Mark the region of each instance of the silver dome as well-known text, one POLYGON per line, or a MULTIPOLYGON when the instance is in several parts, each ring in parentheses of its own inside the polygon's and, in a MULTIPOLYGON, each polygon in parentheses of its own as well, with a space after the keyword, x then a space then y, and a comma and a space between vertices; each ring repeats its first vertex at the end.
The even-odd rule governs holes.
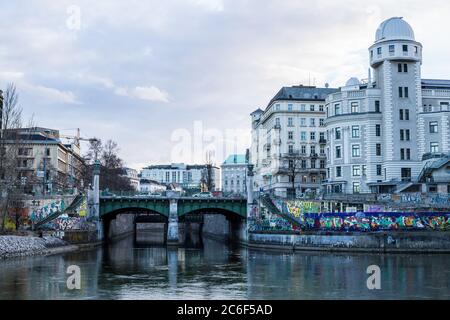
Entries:
POLYGON ((377 30, 376 35, 376 42, 390 40, 411 40, 415 41, 415 37, 414 32, 411 26, 405 21, 404 21, 402 17, 393 17, 381 23, 381 24, 377 30))

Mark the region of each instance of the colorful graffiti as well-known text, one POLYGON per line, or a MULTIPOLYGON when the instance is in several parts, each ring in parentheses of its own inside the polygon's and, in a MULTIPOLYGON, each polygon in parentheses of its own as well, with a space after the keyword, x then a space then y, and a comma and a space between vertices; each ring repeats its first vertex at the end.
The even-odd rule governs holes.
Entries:
MULTIPOLYGON (((450 212, 439 213, 435 212, 427 213, 401 212, 383 212, 384 207, 380 206, 374 206, 368 209, 372 212, 321 213, 320 212, 320 204, 316 202, 312 202, 297 200, 287 200, 275 199, 273 202, 280 211, 285 215, 291 215, 298 222, 299 226, 295 226, 284 219, 280 217, 284 222, 279 221, 275 221, 274 230, 280 229, 285 231, 290 225, 290 230, 294 230, 298 229, 305 230, 340 231, 353 231, 366 232, 370 231, 421 230, 450 230, 450 212)), ((269 230, 272 224, 269 221, 265 222, 264 229, 269 230)), ((276 214, 272 213, 267 216, 267 220, 271 219, 276 214)), ((410 201, 415 199, 409 198, 404 200, 410 201)))
POLYGON ((65 207, 65 203, 64 200, 58 200, 43 207, 32 211, 30 215, 30 220, 33 222, 37 222, 42 220, 55 213, 59 212, 64 211, 65 207))

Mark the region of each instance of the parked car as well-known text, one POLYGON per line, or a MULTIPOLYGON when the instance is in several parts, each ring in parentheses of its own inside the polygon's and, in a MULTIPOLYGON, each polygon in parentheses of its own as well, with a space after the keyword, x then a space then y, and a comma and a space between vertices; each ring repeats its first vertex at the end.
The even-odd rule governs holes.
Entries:
POLYGON ((213 196, 214 195, 210 192, 199 192, 201 193, 194 194, 193 197, 198 198, 212 198, 213 196))

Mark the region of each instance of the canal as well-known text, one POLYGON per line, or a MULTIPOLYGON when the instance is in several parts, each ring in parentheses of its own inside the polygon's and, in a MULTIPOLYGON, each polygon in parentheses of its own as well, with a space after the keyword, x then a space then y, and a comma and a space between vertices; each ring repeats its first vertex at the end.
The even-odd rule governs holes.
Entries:
POLYGON ((393 254, 389 255, 340 253, 340 254, 306 252, 296 253, 280 253, 251 250, 212 240, 192 237, 186 247, 170 249, 158 244, 162 236, 153 232, 143 231, 138 234, 137 241, 131 236, 105 247, 89 251, 42 257, 42 256, 0 261, 0 299, 450 299, 450 255, 393 254), (368 276, 366 270, 369 265, 379 265, 381 272, 381 290, 368 290, 366 283, 368 276), (79 265, 81 273, 81 290, 68 290, 66 283, 68 277, 67 268, 72 265, 79 265))

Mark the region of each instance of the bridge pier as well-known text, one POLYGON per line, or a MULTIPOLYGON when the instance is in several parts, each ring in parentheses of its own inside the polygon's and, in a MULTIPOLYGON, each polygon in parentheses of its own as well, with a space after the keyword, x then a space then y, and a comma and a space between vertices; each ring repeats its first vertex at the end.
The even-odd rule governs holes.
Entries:
POLYGON ((170 202, 169 217, 168 221, 167 234, 167 245, 178 245, 179 243, 179 233, 178 212, 178 203, 176 199, 171 199, 170 202))

